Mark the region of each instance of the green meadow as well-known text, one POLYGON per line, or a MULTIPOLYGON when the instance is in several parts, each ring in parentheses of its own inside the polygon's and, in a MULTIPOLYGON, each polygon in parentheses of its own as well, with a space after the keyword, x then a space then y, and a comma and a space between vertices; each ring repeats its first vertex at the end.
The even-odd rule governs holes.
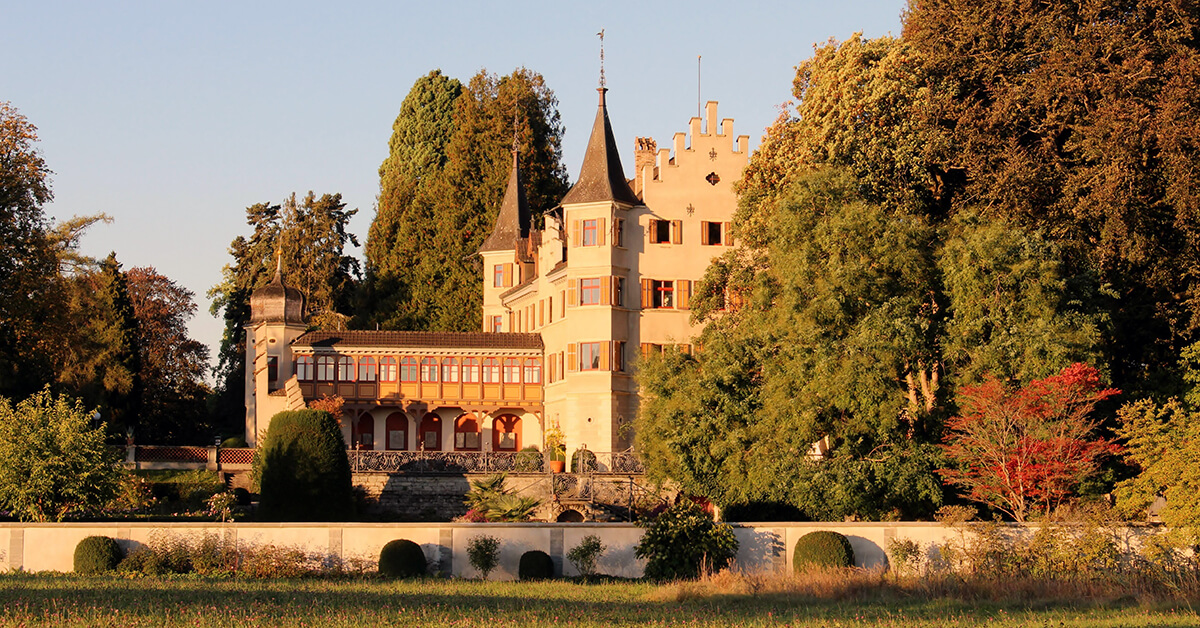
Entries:
POLYGON ((997 626, 1200 626, 1200 617, 1184 603, 1117 598, 1065 600, 1024 596, 1000 600, 974 594, 930 592, 884 585, 882 580, 819 587, 783 586, 770 582, 717 576, 706 581, 657 585, 638 581, 584 583, 560 580, 528 583, 455 580, 386 581, 371 579, 246 580, 185 577, 143 577, 8 574, 0 577, 0 626, 214 626, 484 626, 489 627, 547 625, 592 626, 997 626))

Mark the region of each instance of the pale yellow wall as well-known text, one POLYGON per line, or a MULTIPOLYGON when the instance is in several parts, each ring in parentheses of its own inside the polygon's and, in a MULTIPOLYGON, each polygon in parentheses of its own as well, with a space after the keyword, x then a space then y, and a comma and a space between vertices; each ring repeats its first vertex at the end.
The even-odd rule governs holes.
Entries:
POLYGON ((245 401, 246 413, 245 438, 249 446, 255 446, 258 436, 267 430, 270 417, 286 408, 286 396, 269 396, 271 387, 282 389, 283 383, 293 375, 293 358, 290 344, 307 330, 304 326, 284 323, 259 323, 246 326, 247 345, 245 387, 245 401), (274 383, 267 381, 267 357, 276 357, 278 361, 278 380, 274 383))

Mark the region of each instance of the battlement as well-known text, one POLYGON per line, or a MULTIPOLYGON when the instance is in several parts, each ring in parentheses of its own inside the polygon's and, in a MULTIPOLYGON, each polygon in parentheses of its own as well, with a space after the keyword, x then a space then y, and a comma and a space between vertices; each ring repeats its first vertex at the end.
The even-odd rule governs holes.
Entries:
POLYGON ((718 119, 718 101, 707 101, 703 117, 692 117, 689 122, 689 133, 680 132, 673 135, 672 148, 658 148, 656 142, 649 138, 637 138, 635 142, 635 192, 640 194, 646 182, 662 180, 663 173, 669 168, 679 168, 686 154, 689 160, 699 149, 706 154, 695 157, 706 162, 717 160, 722 153, 738 156, 741 162, 748 161, 749 135, 733 136, 733 118, 718 119), (657 154, 653 155, 656 148, 657 154))

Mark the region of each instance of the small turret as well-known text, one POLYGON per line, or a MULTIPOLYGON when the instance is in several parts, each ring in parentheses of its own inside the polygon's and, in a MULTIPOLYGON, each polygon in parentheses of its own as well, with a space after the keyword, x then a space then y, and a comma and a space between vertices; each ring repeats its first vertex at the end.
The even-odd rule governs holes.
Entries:
POLYGON ((264 322, 303 323, 304 298, 301 292, 297 289, 285 286, 282 281, 281 261, 277 259, 277 268, 273 279, 271 283, 254 291, 250 297, 251 315, 250 323, 255 324, 264 322))

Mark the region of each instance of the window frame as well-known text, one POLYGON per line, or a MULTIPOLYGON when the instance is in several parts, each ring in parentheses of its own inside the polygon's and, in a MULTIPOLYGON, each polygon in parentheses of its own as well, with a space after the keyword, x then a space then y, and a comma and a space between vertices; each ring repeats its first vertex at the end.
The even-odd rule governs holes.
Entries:
POLYGON ((377 363, 374 357, 370 356, 359 357, 357 368, 357 381, 366 382, 376 382, 378 377, 377 363))
POLYGON ((355 364, 353 358, 349 356, 343 355, 336 358, 335 367, 335 376, 338 382, 351 382, 355 381, 355 364))
POLYGON ((459 383, 460 377, 460 364, 457 358, 445 358, 441 360, 441 379, 443 383, 450 384, 455 384, 459 383))
POLYGON ((652 307, 655 309, 675 309, 675 282, 672 280, 652 280, 652 307))
POLYGON ((659 219, 650 219, 650 244, 670 244, 672 240, 671 237, 671 221, 659 219), (662 230, 665 229, 665 237, 662 230))
POLYGON ((600 278, 587 278, 579 280, 579 306, 592 305, 599 305, 601 302, 601 285, 602 283, 600 278))
POLYGON ((518 384, 522 383, 521 361, 517 358, 506 358, 503 360, 502 375, 502 382, 505 384, 518 384))
POLYGON ((542 384, 541 375, 542 369, 541 360, 537 358, 529 358, 524 361, 523 370, 523 381, 527 384, 542 384))
POLYGON ((295 367, 297 378, 300 381, 308 382, 313 381, 315 373, 313 360, 312 356, 305 355, 297 356, 295 367))
POLYGON ((332 355, 316 356, 315 363, 315 381, 323 383, 330 383, 335 381, 335 376, 336 372, 334 359, 332 355))
POLYGON ((398 381, 398 363, 396 358, 392 356, 385 356, 380 359, 379 369, 380 379, 381 382, 394 383, 398 381))
POLYGON ((406 356, 400 359, 400 383, 415 383, 419 382, 419 363, 415 357, 411 356, 406 356))
POLYGON ((583 219, 581 222, 581 246, 598 246, 599 242, 598 235, 599 223, 599 219, 583 219))
POLYGON ((579 371, 591 371, 600 370, 602 343, 598 341, 594 342, 584 342, 578 343, 579 371), (585 354, 591 358, 590 364, 585 361, 585 354))
POLYGON ((438 383, 440 380, 439 376, 440 366, 438 358, 426 357, 420 361, 420 377, 422 383, 438 383))
POLYGON ((461 379, 463 384, 477 384, 481 383, 481 376, 480 363, 479 359, 473 357, 463 358, 462 364, 461 379))
POLYGON ((482 384, 499 384, 502 380, 501 365, 499 359, 492 357, 483 359, 481 367, 482 384))

